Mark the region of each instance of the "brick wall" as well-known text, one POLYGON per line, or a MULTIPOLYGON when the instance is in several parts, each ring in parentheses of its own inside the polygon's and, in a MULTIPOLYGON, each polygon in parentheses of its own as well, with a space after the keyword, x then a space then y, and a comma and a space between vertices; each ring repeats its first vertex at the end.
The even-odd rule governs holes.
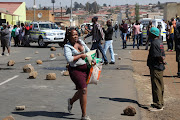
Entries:
MULTIPOLYGON (((35 20, 38 21, 49 21, 54 22, 54 17, 49 10, 36 10, 35 15, 35 20), (38 13, 42 13, 42 17, 40 18, 38 18, 38 13)), ((32 21, 33 21, 34 17, 34 11, 32 10, 26 10, 26 19, 32 21)))

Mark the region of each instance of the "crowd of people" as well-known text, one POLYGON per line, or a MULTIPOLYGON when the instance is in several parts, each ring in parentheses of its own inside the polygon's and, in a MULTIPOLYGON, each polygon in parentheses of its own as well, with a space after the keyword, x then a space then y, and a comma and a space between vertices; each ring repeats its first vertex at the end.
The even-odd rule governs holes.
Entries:
POLYGON ((5 49, 6 47, 8 51, 8 54, 6 54, 8 57, 10 54, 10 50, 12 37, 14 41, 14 47, 23 46, 29 46, 29 40, 28 40, 30 32, 29 30, 32 29, 32 26, 29 26, 27 22, 25 26, 24 23, 21 23, 21 25, 15 25, 13 26, 5 24, 2 25, 0 33, 1 33, 1 43, 2 49, 3 47, 2 54, 0 55, 5 55, 5 49))

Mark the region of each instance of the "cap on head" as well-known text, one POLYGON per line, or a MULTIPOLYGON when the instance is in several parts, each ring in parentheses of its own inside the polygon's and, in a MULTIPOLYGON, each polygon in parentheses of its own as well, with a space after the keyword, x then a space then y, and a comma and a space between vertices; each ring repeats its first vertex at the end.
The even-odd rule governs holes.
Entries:
POLYGON ((154 27, 153 26, 150 30, 151 34, 152 34, 158 37, 160 32, 158 28, 154 27))

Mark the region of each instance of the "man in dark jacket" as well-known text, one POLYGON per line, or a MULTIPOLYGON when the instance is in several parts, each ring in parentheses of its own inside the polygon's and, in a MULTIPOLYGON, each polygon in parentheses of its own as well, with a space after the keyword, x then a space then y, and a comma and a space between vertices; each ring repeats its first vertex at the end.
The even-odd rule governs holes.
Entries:
POLYGON ((121 36, 123 43, 123 48, 124 50, 127 46, 126 42, 126 38, 128 30, 128 26, 125 22, 125 20, 122 20, 122 24, 119 26, 119 30, 120 29, 122 33, 121 32, 121 36))
POLYGON ((106 24, 108 27, 106 31, 103 27, 103 31, 105 34, 105 40, 104 49, 105 55, 108 49, 109 49, 111 56, 111 62, 108 64, 115 64, 114 52, 113 49, 113 43, 112 45, 113 41, 112 39, 113 33, 113 29, 112 24, 110 20, 108 20, 106 24))
POLYGON ((7 25, 3 25, 3 29, 4 30, 0 31, 1 35, 1 42, 2 48, 3 52, 2 50, 2 55, 4 55, 5 49, 6 47, 8 51, 8 54, 5 55, 9 56, 10 54, 9 41, 9 37, 10 33, 9 28, 8 30, 7 25))
POLYGON ((164 90, 163 73, 164 69, 165 71, 165 65, 164 67, 165 61, 164 63, 165 55, 164 48, 162 40, 159 38, 159 34, 160 32, 158 28, 152 27, 149 32, 149 39, 153 40, 152 41, 151 44, 147 61, 147 66, 148 66, 150 70, 151 82, 152 90, 153 104, 151 104, 151 108, 148 109, 151 111, 158 111, 163 110, 164 106, 164 102, 163 98, 164 90))
MULTIPOLYGON (((104 38, 103 33, 103 31, 100 25, 99 23, 98 25, 97 19, 98 21, 98 17, 93 17, 92 20, 93 24, 93 28, 90 33, 86 36, 85 35, 84 41, 87 37, 92 36, 92 45, 91 50, 96 50, 94 49, 99 49, 101 53, 104 60, 104 63, 105 65, 108 64, 108 61, 103 49, 101 44, 101 40, 104 38)), ((97 56, 99 59, 99 55, 98 50, 97 51, 97 56)))
POLYGON ((177 74, 180 79, 180 22, 178 22, 177 21, 176 26, 174 33, 175 46, 176 54, 176 60, 178 63, 178 73, 177 74))

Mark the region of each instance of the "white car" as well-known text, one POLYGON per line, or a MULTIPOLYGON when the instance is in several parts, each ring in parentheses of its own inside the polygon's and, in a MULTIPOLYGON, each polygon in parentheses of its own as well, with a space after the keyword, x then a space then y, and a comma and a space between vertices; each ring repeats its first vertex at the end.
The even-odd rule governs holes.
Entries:
POLYGON ((60 30, 58 26, 54 23, 50 22, 33 22, 29 24, 32 25, 32 30, 30 30, 29 42, 38 42, 40 48, 41 47, 47 47, 48 44, 54 43, 58 43, 60 47, 64 42, 65 35, 65 31, 64 30, 60 30))

